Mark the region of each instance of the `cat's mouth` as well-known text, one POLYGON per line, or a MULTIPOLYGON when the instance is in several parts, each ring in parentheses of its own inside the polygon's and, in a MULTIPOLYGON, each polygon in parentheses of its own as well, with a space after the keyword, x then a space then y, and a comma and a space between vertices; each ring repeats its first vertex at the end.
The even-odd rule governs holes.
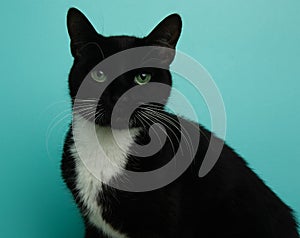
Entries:
POLYGON ((126 129, 142 127, 147 127, 156 120, 156 113, 163 110, 163 104, 147 103, 141 104, 128 115, 127 114, 126 106, 124 110, 121 108, 112 112, 111 108, 106 108, 98 102, 93 103, 87 105, 85 100, 83 101, 76 102, 76 107, 74 104, 73 110, 74 114, 80 115, 84 119, 94 123, 99 126, 104 127, 110 127, 114 129, 126 129))
POLYGON ((137 121, 135 113, 126 117, 124 112, 120 109, 113 113, 111 107, 104 107, 102 103, 98 100, 76 99, 73 105, 73 111, 74 115, 78 115, 86 120, 94 123, 102 127, 110 127, 116 129, 124 129, 129 128, 136 127, 134 122, 137 121))

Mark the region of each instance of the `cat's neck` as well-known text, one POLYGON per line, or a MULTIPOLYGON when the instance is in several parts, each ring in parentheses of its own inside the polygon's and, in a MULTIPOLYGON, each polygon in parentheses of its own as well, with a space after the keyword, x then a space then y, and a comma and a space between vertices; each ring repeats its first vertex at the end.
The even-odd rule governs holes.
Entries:
POLYGON ((109 127, 102 127, 77 115, 75 115, 73 119, 72 130, 74 143, 72 151, 73 155, 76 159, 78 164, 83 164, 90 173, 103 182, 108 183, 110 179, 115 178, 121 174, 127 163, 128 156, 130 153, 130 149, 134 142, 135 137, 139 135, 140 128, 126 129, 113 129, 109 127))

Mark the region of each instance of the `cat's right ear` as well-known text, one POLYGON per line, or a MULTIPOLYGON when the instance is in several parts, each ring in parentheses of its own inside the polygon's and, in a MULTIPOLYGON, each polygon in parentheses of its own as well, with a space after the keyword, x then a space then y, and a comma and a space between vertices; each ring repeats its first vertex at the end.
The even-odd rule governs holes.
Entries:
POLYGON ((176 45, 181 33, 182 26, 182 22, 181 17, 177 14, 171 14, 159 23, 151 32, 146 38, 148 43, 150 43, 164 47, 175 49, 176 45))
POLYGON ((169 65, 173 60, 175 56, 175 51, 165 49, 169 48, 174 50, 176 47, 176 45, 180 36, 182 27, 182 22, 181 17, 177 14, 171 14, 159 23, 150 33, 146 38, 145 36, 146 42, 147 44, 151 46, 159 46, 163 48, 159 48, 155 50, 155 56, 152 58, 159 58, 162 64, 169 65))
POLYGON ((84 15, 82 12, 75 8, 70 8, 67 14, 67 25, 68 31, 71 41, 71 52, 74 58, 78 55, 78 51, 85 45, 90 42, 92 42, 96 40, 99 36, 94 28, 90 22, 84 15))

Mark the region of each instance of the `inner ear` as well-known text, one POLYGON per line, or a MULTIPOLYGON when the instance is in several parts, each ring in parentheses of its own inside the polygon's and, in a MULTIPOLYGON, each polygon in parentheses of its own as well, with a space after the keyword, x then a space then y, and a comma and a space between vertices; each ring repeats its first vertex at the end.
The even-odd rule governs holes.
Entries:
POLYGON ((175 49, 177 43, 181 33, 182 25, 181 17, 177 14, 171 14, 159 23, 151 32, 146 38, 146 40, 148 44, 161 46, 175 49))
POLYGON ((90 22, 84 15, 84 14, 77 9, 75 8, 70 8, 67 15, 67 25, 68 31, 71 41, 71 51, 73 56, 75 56, 80 48, 89 42, 92 42, 96 40, 99 36, 98 34, 90 22))

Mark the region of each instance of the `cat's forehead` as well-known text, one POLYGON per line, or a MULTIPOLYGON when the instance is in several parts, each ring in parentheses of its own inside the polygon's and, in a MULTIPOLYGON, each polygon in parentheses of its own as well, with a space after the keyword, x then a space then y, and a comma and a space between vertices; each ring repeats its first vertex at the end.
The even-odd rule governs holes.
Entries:
POLYGON ((109 56, 118 52, 128 49, 141 46, 143 45, 142 39, 140 38, 128 36, 112 36, 108 37, 105 37, 100 40, 100 45, 102 49, 102 50, 106 51, 103 53, 106 53, 106 56, 109 56))

